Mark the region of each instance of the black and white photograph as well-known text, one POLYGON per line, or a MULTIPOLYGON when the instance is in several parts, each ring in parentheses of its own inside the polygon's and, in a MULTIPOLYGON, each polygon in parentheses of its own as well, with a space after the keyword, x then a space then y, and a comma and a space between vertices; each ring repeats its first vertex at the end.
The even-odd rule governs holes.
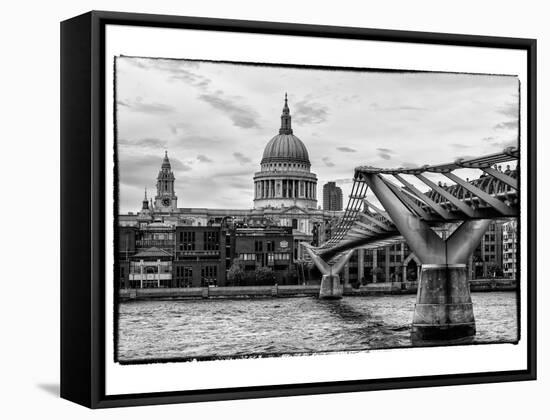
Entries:
POLYGON ((550 366, 540 361, 548 339, 546 294, 550 194, 545 194, 548 156, 548 90, 550 28, 545 2, 400 0, 381 2, 285 0, 275 1, 82 0, 78 2, 20 1, 5 4, 3 26, 3 156, 2 391, 1 418, 12 419, 131 419, 316 420, 354 418, 440 420, 540 418, 547 408, 550 366))
POLYGON ((520 179, 525 168, 520 166, 520 80, 516 74, 499 74, 219 61, 170 57, 116 55, 113 59, 114 150, 114 189, 111 200, 115 215, 114 284, 114 361, 121 365, 357 353, 393 349, 397 359, 401 348, 487 345, 516 346, 522 339, 519 316, 520 296, 520 179))

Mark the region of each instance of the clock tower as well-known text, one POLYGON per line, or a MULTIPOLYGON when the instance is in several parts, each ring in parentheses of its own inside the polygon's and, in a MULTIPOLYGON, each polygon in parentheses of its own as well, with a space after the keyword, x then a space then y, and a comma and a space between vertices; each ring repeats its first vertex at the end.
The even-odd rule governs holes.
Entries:
POLYGON ((177 210, 177 196, 175 195, 174 186, 175 177, 171 169, 171 165, 166 150, 165 152, 165 156, 162 163, 160 171, 157 178, 157 193, 155 197, 155 212, 172 212, 177 210))

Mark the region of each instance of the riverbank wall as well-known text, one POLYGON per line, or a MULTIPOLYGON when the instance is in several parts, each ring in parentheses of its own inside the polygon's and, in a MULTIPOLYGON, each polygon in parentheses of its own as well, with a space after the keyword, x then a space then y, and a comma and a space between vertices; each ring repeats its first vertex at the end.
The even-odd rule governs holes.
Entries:
MULTIPOLYGON (((216 287, 180 288, 161 288, 123 289, 119 290, 119 300, 124 301, 158 299, 199 299, 222 298, 262 298, 285 297, 318 296, 320 285, 275 285, 273 286, 250 286, 216 287)), ((417 282, 395 282, 391 283, 374 283, 355 288, 344 286, 344 296, 351 296, 387 295, 402 294, 414 294, 417 290, 417 282)), ((516 290, 517 285, 515 279, 482 279, 469 281, 471 292, 510 291, 516 290)))

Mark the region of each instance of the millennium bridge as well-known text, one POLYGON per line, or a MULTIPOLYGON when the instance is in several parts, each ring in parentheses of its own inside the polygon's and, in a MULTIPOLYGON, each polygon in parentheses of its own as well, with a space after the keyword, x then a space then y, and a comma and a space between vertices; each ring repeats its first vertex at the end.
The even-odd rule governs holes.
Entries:
POLYGON ((317 247, 302 242, 312 262, 322 274, 320 299, 340 299, 344 293, 339 274, 355 248, 373 249, 400 241, 404 239, 421 263, 421 271, 412 325, 412 341, 421 341, 463 339, 475 335, 476 328, 466 269, 467 260, 480 242, 492 219, 519 217, 519 150, 513 146, 498 153, 437 165, 427 165, 417 168, 399 168, 391 169, 362 166, 355 169, 352 188, 346 210, 329 240, 317 247), (444 240, 433 229, 449 223, 457 225, 453 233, 444 240), (482 175, 472 180, 462 178, 456 174, 466 168, 482 175), (439 174, 450 181, 451 186, 431 181, 432 174, 439 174), (515 164, 515 169, 500 170, 499 164, 515 164), (378 202, 367 198, 368 189, 378 202), (415 178, 416 187, 411 181, 411 176, 415 178))

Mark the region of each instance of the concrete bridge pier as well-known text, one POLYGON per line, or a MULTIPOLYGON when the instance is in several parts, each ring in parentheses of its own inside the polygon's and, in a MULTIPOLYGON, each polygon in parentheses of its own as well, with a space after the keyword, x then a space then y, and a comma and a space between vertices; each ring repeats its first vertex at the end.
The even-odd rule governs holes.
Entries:
POLYGON ((449 340, 462 339, 474 336, 476 332, 474 314, 465 264, 423 264, 421 268, 421 276, 418 289, 412 324, 411 339, 413 343, 419 343, 438 340, 449 340))
POLYGON ((342 299, 344 286, 341 281, 338 273, 342 270, 352 254, 353 249, 346 251, 338 256, 333 264, 329 264, 316 254, 313 251, 310 246, 306 244, 302 244, 316 266, 322 274, 319 298, 322 299, 342 299))
POLYGON ((337 274, 323 274, 321 281, 319 298, 324 299, 342 299, 344 287, 340 280, 340 276, 337 274))

